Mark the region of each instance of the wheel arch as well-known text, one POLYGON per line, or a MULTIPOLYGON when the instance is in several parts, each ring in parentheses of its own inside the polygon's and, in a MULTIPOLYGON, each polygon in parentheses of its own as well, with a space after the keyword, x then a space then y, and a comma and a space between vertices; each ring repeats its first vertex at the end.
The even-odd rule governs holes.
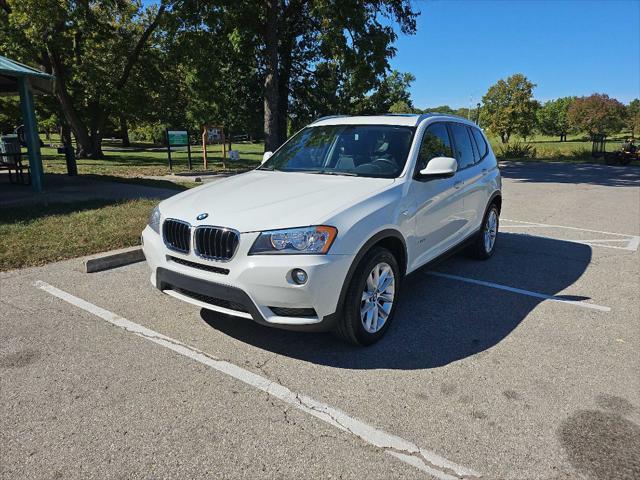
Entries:
POLYGON ((406 276, 407 260, 408 256, 407 251, 406 242, 402 233, 394 229, 385 229, 375 234, 366 241, 356 254, 353 261, 350 266, 341 289, 336 311, 339 312, 343 307, 344 302, 349 285, 352 280, 356 270, 362 259, 372 248, 379 246, 385 248, 390 251, 396 258, 400 267, 402 277, 406 276))
POLYGON ((484 219, 490 207, 494 204, 497 206, 499 216, 501 214, 502 204, 502 195, 500 190, 497 190, 492 193, 486 205, 484 213, 482 218, 484 219))

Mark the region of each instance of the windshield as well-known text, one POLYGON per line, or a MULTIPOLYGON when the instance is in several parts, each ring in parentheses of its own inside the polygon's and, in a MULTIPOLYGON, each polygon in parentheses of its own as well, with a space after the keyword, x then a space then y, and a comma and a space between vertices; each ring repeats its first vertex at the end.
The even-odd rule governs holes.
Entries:
POLYGON ((405 164, 412 141, 414 129, 409 127, 402 127, 383 125, 336 125, 332 126, 307 127, 293 137, 259 168, 265 170, 276 170, 281 171, 391 178, 396 177, 401 173, 405 164))

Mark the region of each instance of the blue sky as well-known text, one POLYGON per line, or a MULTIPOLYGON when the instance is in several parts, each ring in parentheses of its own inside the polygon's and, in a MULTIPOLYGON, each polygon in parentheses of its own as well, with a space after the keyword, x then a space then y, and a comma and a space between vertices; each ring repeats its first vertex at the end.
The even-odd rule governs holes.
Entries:
POLYGON ((588 95, 595 92, 608 94, 626 103, 640 95, 640 1, 480 1, 458 0, 454 1, 416 1, 413 5, 423 13, 418 20, 417 34, 413 36, 400 36, 396 42, 397 54, 391 61, 392 68, 413 73, 417 77, 411 89, 414 104, 421 108, 448 104, 455 107, 474 105, 493 83, 514 73, 523 73, 537 86, 533 96, 542 101, 568 95, 588 95))

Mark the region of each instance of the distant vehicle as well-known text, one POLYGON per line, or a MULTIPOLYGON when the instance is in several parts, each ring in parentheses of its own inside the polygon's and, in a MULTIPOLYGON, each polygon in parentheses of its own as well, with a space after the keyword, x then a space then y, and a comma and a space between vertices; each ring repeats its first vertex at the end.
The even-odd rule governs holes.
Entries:
POLYGON ((634 139, 628 139, 620 148, 617 152, 613 152, 612 154, 608 154, 606 158, 607 164, 611 164, 618 163, 622 165, 627 165, 635 160, 640 160, 640 152, 635 144, 634 139))
POLYGON ((476 258, 488 259, 495 251, 502 199, 500 174, 495 156, 483 132, 474 123, 458 117, 436 114, 421 115, 343 116, 322 118, 298 132, 274 153, 266 152, 260 168, 191 190, 165 200, 154 209, 142 234, 144 254, 151 269, 151 282, 164 293, 206 309, 253 320, 263 325, 300 330, 333 331, 345 340, 360 345, 369 345, 384 336, 394 316, 405 275, 460 247, 467 247, 476 258))

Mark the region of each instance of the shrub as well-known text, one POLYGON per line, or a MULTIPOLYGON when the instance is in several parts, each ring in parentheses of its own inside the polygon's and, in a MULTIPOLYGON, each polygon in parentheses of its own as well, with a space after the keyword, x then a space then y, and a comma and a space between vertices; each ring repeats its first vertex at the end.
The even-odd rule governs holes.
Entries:
POLYGON ((498 157, 505 159, 516 159, 527 158, 531 159, 536 158, 536 149, 533 145, 519 142, 512 143, 506 144, 498 148, 498 157))
POLYGON ((166 126, 158 122, 153 122, 155 123, 142 124, 135 127, 130 130, 130 139, 135 142, 151 143, 156 144, 165 144, 166 126))

